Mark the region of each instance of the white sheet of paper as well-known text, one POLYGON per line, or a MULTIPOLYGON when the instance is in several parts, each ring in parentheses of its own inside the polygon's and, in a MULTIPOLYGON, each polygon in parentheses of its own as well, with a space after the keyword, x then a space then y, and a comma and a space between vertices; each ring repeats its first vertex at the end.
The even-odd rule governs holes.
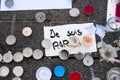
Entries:
POLYGON ((5 5, 5 0, 1 0, 1 11, 7 11, 22 10, 35 10, 50 9, 63 9, 72 8, 72 0, 14 0, 14 6, 10 8, 7 8, 5 5))
POLYGON ((83 53, 95 52, 97 51, 96 44, 95 34, 90 35, 89 31, 88 32, 87 27, 94 27, 94 24, 92 23, 86 23, 82 24, 70 24, 66 25, 54 26, 45 26, 44 29, 44 38, 47 39, 48 39, 53 43, 51 44, 55 43, 56 40, 56 44, 59 44, 61 40, 62 45, 63 44, 63 41, 66 40, 69 42, 69 37, 71 36, 67 36, 69 30, 70 32, 72 31, 76 31, 80 30, 78 31, 82 32, 82 35, 78 35, 78 33, 73 36, 75 36, 79 38, 81 45, 81 46, 71 48, 65 45, 66 46, 64 46, 64 44, 62 48, 60 45, 56 47, 55 48, 53 44, 49 49, 45 49, 45 55, 48 56, 58 56, 61 49, 65 48, 66 47, 71 49, 70 50, 70 54, 77 54, 79 51, 83 53), (84 46, 82 43, 83 36, 86 36, 84 35, 89 35, 93 38, 93 45, 92 45, 89 47, 84 46), (54 30, 55 35, 57 32, 60 37, 57 37, 51 38, 51 35, 54 36, 53 32, 54 30), (50 31, 53 30, 52 32, 50 31))
POLYGON ((116 5, 119 1, 120 0, 108 0, 107 13, 107 22, 109 18, 114 17, 115 17, 116 5))

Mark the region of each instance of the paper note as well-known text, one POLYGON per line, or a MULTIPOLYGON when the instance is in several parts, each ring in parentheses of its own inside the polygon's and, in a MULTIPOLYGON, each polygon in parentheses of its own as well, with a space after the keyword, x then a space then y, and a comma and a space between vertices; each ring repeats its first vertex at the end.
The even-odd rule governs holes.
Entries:
POLYGON ((1 11, 7 11, 22 10, 36 10, 51 9, 63 9, 72 8, 72 0, 14 0, 14 5, 10 8, 9 8, 5 5, 5 1, 7 0, 1 0, 1 11))
POLYGON ((49 49, 45 49, 45 55, 48 56, 58 56, 61 49, 66 48, 66 47, 70 49, 70 53, 68 54, 77 54, 78 52, 87 53, 95 52, 97 51, 96 44, 95 34, 91 34, 91 36, 88 30, 86 29, 89 27, 94 27, 94 24, 92 23, 86 23, 84 24, 70 24, 66 25, 54 26, 45 26, 44 29, 44 37, 45 39, 49 39, 52 43, 52 45, 49 49), (80 46, 76 47, 69 47, 69 38, 72 36, 76 36, 79 40, 81 44, 80 46), (85 35, 89 35, 92 37, 93 41, 93 44, 89 47, 84 46, 82 42, 83 38, 85 35))
POLYGON ((120 2, 119 0, 108 0, 107 11, 107 19, 106 19, 108 22, 109 18, 114 17, 115 17, 116 8, 116 4, 119 2, 120 2))

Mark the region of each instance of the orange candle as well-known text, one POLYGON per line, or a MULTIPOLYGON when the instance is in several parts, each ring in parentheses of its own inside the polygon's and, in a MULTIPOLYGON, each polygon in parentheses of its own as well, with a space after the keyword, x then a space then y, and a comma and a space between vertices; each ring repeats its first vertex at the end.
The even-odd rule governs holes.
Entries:
POLYGON ((91 36, 87 35, 83 37, 83 44, 86 46, 91 46, 93 42, 93 38, 91 36))

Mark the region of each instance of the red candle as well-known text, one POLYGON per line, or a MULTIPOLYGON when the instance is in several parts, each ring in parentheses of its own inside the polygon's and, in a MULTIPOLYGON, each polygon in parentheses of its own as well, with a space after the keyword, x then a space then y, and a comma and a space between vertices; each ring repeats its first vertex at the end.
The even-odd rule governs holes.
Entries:
POLYGON ((116 6, 116 17, 120 17, 120 4, 119 2, 116 6))
POLYGON ((81 80, 81 76, 80 73, 75 71, 76 72, 72 72, 70 75, 70 80, 81 80))
POLYGON ((87 5, 86 7, 85 5, 84 12, 86 15, 92 15, 94 12, 94 7, 91 5, 87 5))

